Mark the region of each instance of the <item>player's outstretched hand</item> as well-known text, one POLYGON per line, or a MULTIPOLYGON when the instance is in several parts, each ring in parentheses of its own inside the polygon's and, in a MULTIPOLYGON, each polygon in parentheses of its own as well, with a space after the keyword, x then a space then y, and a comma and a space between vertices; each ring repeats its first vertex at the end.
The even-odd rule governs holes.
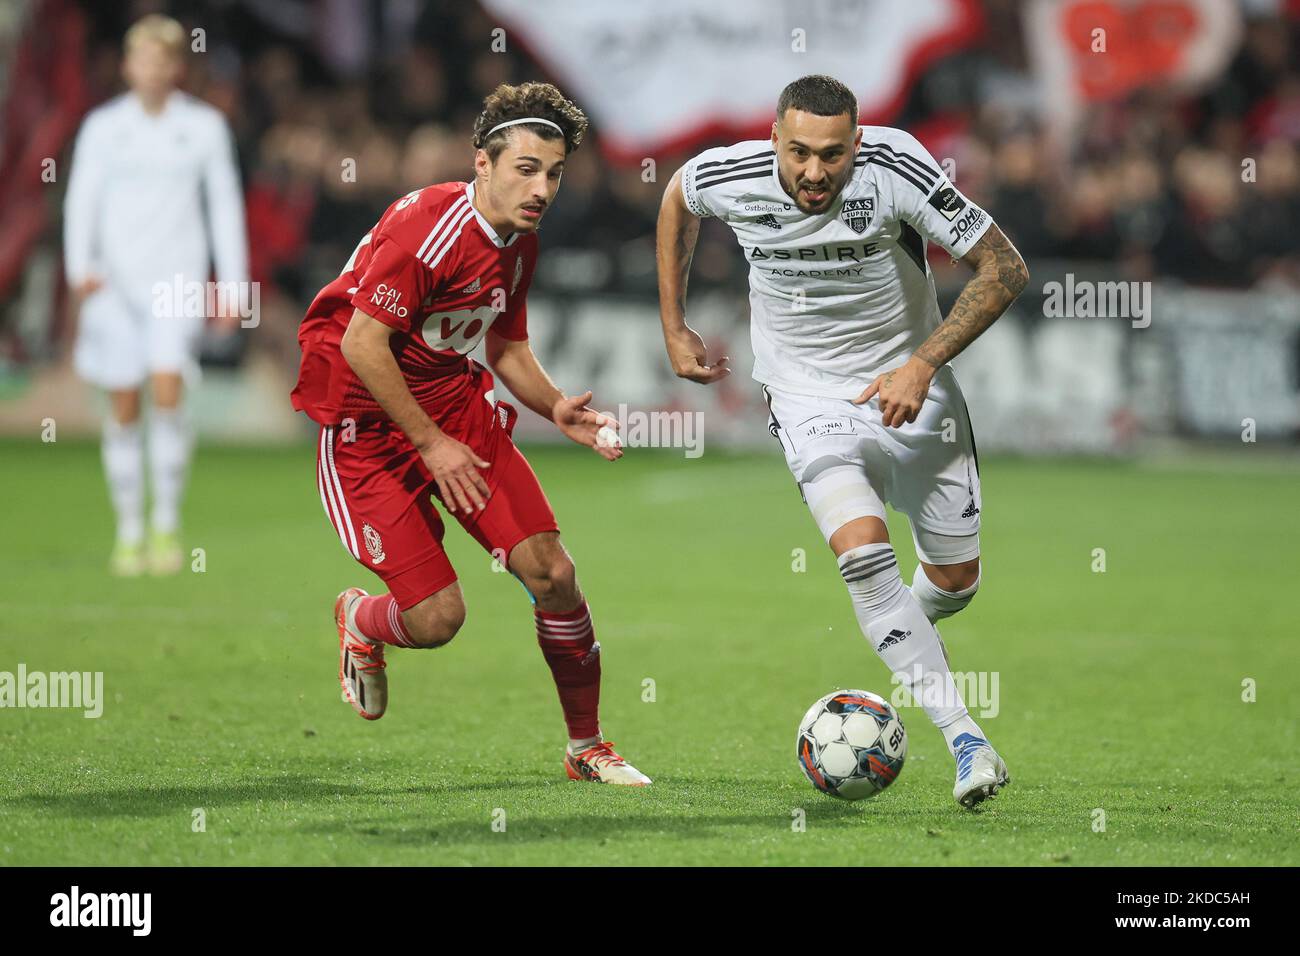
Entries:
POLYGON ((724 378, 731 373, 728 356, 723 356, 711 365, 707 364, 707 349, 703 340, 694 330, 687 328, 680 333, 675 334, 666 342, 672 367, 676 375, 703 384, 711 384, 724 378))
POLYGON ((467 515, 484 509, 490 493, 486 482, 479 470, 490 467, 489 463, 481 459, 466 445, 443 434, 431 445, 420 452, 439 489, 442 502, 449 512, 460 510, 467 515))
POLYGON ((853 403, 859 405, 865 404, 873 397, 878 396, 882 423, 889 427, 896 427, 915 421, 925 400, 935 369, 923 360, 913 358, 903 365, 879 375, 853 403))
POLYGON ((622 444, 617 438, 618 421, 614 417, 594 411, 587 404, 594 394, 589 390, 583 394, 562 399, 557 402, 553 410, 553 420, 561 432, 576 443, 592 448, 598 454, 610 461, 614 461, 623 456, 622 444))

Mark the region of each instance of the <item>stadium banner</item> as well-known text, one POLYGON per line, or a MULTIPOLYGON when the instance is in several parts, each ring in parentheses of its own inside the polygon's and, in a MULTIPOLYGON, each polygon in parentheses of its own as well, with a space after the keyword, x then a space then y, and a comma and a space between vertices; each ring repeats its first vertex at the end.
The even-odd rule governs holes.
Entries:
POLYGON ((1238 47, 1242 26, 1237 0, 1032 0, 1022 7, 1027 50, 1044 97, 1044 115, 1052 118, 1061 134, 1071 134, 1084 103, 1117 100, 1141 88, 1153 86, 1193 92, 1222 75, 1238 47))
MULTIPOLYGON (((1151 317, 1138 321, 1122 315, 1055 315, 1045 295, 1025 295, 953 363, 973 420, 979 449, 1030 454, 1122 454, 1140 451, 1145 436, 1231 437, 1250 424, 1260 440, 1288 440, 1300 431, 1300 296, 1270 292, 1207 291, 1170 284, 1156 284, 1150 289, 1151 317), (1198 385, 1219 382, 1213 391, 1198 385)), ((767 429, 767 409, 759 386, 749 377, 753 366, 747 302, 729 293, 692 295, 689 320, 707 341, 712 356, 730 355, 734 374, 708 388, 677 378, 668 365, 655 303, 641 299, 533 294, 529 304, 530 341, 546 369, 570 392, 593 389, 596 407, 618 417, 636 446, 677 448, 692 458, 709 447, 778 448, 767 429)), ((523 441, 558 440, 555 430, 536 416, 522 415, 515 434, 523 441)), ((1064 277, 1079 287, 1095 281, 1077 264, 1064 277)), ((1056 266, 1044 262, 1034 273, 1050 289, 1056 266)))
POLYGON ((909 0, 907 17, 898 16, 894 5, 865 0, 812 0, 797 4, 782 0, 720 0, 706 4, 685 0, 632 4, 588 0, 483 0, 482 6, 505 28, 505 44, 518 43, 593 116, 599 127, 601 146, 609 160, 633 165, 656 155, 727 141, 767 137, 779 91, 795 77, 825 72, 844 81, 858 95, 861 118, 868 124, 882 124, 897 115, 914 80, 934 60, 975 40, 983 22, 974 0, 909 0))
POLYGON ((1179 428, 1194 435, 1248 440, 1293 440, 1300 432, 1300 297, 1289 291, 1259 291, 1243 293, 1167 288, 1157 301, 1157 322, 1165 318, 1171 335, 1179 428))
MULTIPOLYGON (((1057 313, 1044 291, 1058 282, 1069 290, 1101 285, 1109 270, 1088 271, 1081 263, 1034 263, 1035 284, 953 364, 971 414, 980 450, 1036 454, 1069 453, 1116 454, 1141 452, 1144 438, 1156 436, 1232 439, 1245 432, 1262 442, 1289 442, 1300 432, 1300 296, 1287 290, 1213 291, 1160 282, 1149 289, 1150 318, 1057 313)), ((676 377, 667 363, 656 302, 650 297, 535 291, 529 298, 530 344, 551 376, 570 394, 592 388, 595 407, 617 417, 632 447, 669 448, 693 458, 712 448, 779 449, 767 428, 768 412, 759 386, 749 377, 753 366, 747 298, 731 291, 697 291, 690 296, 690 322, 705 338, 712 356, 730 355, 734 374, 708 388, 676 377)), ((207 368, 192 403, 195 428, 204 441, 270 443, 306 439, 313 431, 305 417, 294 413, 287 400, 294 369, 254 348, 239 369, 207 368)), ((28 435, 46 416, 58 421, 59 435, 98 435, 105 409, 93 390, 76 379, 66 363, 33 370, 0 401, 0 434, 28 435)), ((514 430, 523 443, 564 441, 549 423, 524 411, 514 430)), ((942 288, 941 302, 950 303, 956 288, 942 288)), ((497 397, 513 400, 498 381, 497 397)))
MULTIPOLYGON (((649 302, 533 295, 528 303, 531 344, 549 373, 570 392, 593 389, 595 407, 618 418, 633 446, 678 448, 689 458, 716 447, 779 449, 768 430, 768 411, 759 385, 750 378, 753 362, 747 305, 731 294, 692 295, 689 320, 707 341, 711 356, 729 355, 734 374, 708 388, 676 377, 667 363, 656 306, 649 302)), ((1075 319, 1041 319, 1015 306, 953 363, 973 419, 979 448, 1030 453, 1071 452, 1113 453, 1124 448, 1132 430, 1125 427, 1128 392, 1125 376, 1126 323, 1075 319)), ((536 416, 523 415, 516 427, 516 437, 527 442, 557 440, 555 430, 536 416)))

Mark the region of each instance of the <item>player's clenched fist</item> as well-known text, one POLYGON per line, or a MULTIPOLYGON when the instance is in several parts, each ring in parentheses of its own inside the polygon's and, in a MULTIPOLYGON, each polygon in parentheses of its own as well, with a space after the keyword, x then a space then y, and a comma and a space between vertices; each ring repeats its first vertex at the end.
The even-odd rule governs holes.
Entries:
POLYGON ((912 358, 904 365, 880 374, 853 403, 859 405, 865 404, 873 397, 878 396, 882 423, 889 427, 896 427, 915 421, 925 400, 935 369, 923 360, 912 358))
POLYGON ((707 364, 707 350, 702 338, 693 330, 687 328, 665 338, 671 364, 676 375, 703 384, 710 384, 730 375, 729 357, 724 356, 712 365, 707 364))
POLYGON ((443 434, 419 452, 437 485, 444 505, 451 513, 459 509, 469 515, 475 510, 483 510, 490 493, 487 483, 478 470, 490 467, 489 463, 481 459, 466 445, 443 434))

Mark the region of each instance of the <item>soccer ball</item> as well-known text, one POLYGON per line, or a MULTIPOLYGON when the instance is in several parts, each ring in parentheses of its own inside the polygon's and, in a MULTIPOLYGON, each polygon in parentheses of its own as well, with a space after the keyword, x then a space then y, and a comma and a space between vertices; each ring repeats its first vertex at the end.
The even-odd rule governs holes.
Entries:
POLYGON ((892 783, 901 771, 907 752, 907 735, 900 718, 888 702, 875 694, 859 690, 839 690, 823 697, 811 706, 800 722, 797 739, 797 756, 801 769, 818 790, 850 801, 872 797, 892 783))

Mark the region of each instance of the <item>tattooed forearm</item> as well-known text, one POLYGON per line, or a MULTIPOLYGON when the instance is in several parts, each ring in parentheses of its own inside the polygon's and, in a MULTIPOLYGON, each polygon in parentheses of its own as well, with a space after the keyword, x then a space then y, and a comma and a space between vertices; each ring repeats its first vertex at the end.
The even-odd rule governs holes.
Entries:
POLYGON ((913 354, 937 369, 961 352, 996 320, 1028 284, 1028 271, 1022 257, 994 223, 963 259, 977 270, 963 289, 948 316, 913 354))

